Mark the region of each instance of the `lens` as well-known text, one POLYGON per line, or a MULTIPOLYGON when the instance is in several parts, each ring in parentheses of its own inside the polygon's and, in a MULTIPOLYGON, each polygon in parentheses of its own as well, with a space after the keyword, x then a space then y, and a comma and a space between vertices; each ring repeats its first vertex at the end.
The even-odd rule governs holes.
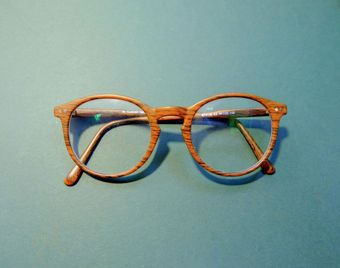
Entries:
POLYGON ((216 170, 227 173, 232 173, 241 172, 257 164, 262 157, 262 153, 251 148, 257 147, 264 153, 267 149, 270 143, 272 130, 271 125, 271 119, 267 110, 262 104, 251 99, 243 98, 222 98, 207 103, 200 108, 196 113, 192 122, 191 133, 192 142, 195 150, 200 157, 207 165, 216 170))
POLYGON ((145 112, 138 106, 128 101, 117 99, 109 99, 100 99, 92 100, 82 104, 75 109, 70 120, 69 131, 71 145, 74 152, 80 161, 93 171, 105 174, 115 174, 129 170, 138 164, 142 159, 150 143, 151 133, 150 127, 145 112))

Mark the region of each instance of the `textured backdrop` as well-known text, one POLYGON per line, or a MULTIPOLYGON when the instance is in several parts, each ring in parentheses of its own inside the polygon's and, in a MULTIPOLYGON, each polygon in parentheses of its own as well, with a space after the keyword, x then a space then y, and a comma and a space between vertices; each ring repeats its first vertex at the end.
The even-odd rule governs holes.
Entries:
POLYGON ((0 141, 0 267, 294 267, 335 267, 340 262, 340 178, 339 78, 340 56, 340 2, 334 0, 188 1, 65 1, 0 1, 0 110, 1 118, 0 141), (278 147, 272 157, 278 172, 272 176, 255 175, 250 178, 252 182, 240 185, 204 174, 193 161, 182 139, 179 125, 162 126, 163 134, 147 175, 138 181, 125 184, 104 183, 84 175, 76 186, 71 188, 65 187, 62 180, 73 164, 65 149, 59 120, 53 117, 53 106, 76 98, 99 93, 115 93, 131 96, 153 106, 179 105, 189 106, 201 99, 222 92, 249 92, 288 104, 289 114, 282 120, 278 147))

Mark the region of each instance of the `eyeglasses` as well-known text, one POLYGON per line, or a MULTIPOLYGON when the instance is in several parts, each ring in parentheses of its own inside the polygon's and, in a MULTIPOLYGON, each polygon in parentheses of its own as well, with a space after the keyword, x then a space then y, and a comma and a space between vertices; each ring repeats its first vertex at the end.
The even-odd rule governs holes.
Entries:
POLYGON ((64 181, 65 185, 72 186, 77 182, 83 172, 101 179, 114 179, 131 174, 143 166, 152 154, 161 132, 159 124, 166 123, 177 123, 182 124, 181 130, 186 145, 190 153, 200 166, 209 172, 222 176, 243 176, 259 168, 266 174, 273 174, 276 170, 268 159, 275 145, 277 139, 280 119, 287 113, 287 105, 253 95, 241 93, 228 93, 213 96, 205 99, 189 107, 180 107, 174 106, 153 108, 135 99, 124 96, 106 94, 80 98, 54 108, 54 115, 61 120, 65 142, 69 155, 76 164, 67 175, 64 181))

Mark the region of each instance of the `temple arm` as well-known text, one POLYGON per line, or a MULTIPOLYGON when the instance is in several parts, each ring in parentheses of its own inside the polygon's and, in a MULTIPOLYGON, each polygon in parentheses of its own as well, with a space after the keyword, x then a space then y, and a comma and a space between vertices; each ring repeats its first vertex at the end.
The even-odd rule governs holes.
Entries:
MULTIPOLYGON (((246 140, 248 143, 257 159, 258 160, 260 160, 262 157, 264 153, 263 152, 254 139, 246 128, 239 120, 235 119, 234 119, 237 127, 243 135, 246 140)), ((274 174, 275 172, 275 168, 272 163, 268 160, 265 160, 261 165, 262 171, 266 174, 274 174)))
MULTIPOLYGON (((107 109, 77 109, 72 116, 85 117, 90 117, 99 114, 103 117, 119 117, 123 118, 131 115, 133 118, 121 119, 112 121, 103 126, 96 134, 82 154, 79 160, 83 163, 86 164, 103 136, 109 130, 120 125, 124 125, 134 123, 147 123, 148 119, 145 116, 144 112, 126 111, 107 109)), ((195 118, 200 118, 219 119, 226 118, 226 116, 231 117, 235 120, 237 127, 245 138, 257 159, 260 160, 264 154, 248 131, 240 121, 233 117, 258 116, 268 115, 267 111, 262 108, 255 108, 253 109, 223 110, 207 113, 196 114, 195 118)), ((83 171, 78 165, 75 165, 67 175, 64 180, 64 183, 69 186, 74 185, 82 175, 83 171)), ((269 174, 273 174, 275 170, 274 166, 267 160, 262 163, 261 167, 264 173, 269 174)), ((161 118, 160 121, 169 121, 182 119, 176 116, 169 116, 171 117, 161 118)))
MULTIPOLYGON (((148 119, 145 117, 140 117, 138 118, 134 118, 115 120, 108 123, 101 128, 100 129, 96 134, 84 151, 79 159, 80 161, 86 165, 92 154, 96 148, 100 141, 107 131, 111 130, 113 128, 121 125, 125 125, 135 123, 147 123, 148 119)), ((78 181, 81 176, 83 172, 83 170, 77 165, 75 165, 67 175, 64 180, 64 183, 69 186, 73 185, 78 181)))

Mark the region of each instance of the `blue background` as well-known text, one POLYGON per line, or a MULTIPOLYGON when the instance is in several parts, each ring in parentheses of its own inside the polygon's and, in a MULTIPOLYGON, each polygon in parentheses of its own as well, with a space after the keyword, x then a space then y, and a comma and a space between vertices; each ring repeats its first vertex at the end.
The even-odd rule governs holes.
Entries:
POLYGON ((188 1, 10 1, 0 0, 0 110, 1 114, 0 189, 0 267, 294 267, 336 267, 340 260, 340 180, 339 133, 340 2, 334 0, 188 1), (279 144, 272 158, 278 172, 272 176, 263 176, 260 172, 247 179, 251 183, 237 184, 204 174, 193 161, 181 137, 179 125, 162 126, 163 134, 147 176, 135 182, 124 184, 105 183, 84 175, 76 186, 71 188, 65 187, 62 180, 73 164, 66 151, 59 122, 52 114, 54 106, 76 98, 99 93, 113 93, 131 96, 153 106, 179 105, 189 106, 203 98, 222 92, 247 92, 285 103, 289 109, 288 115, 282 119, 279 144))

